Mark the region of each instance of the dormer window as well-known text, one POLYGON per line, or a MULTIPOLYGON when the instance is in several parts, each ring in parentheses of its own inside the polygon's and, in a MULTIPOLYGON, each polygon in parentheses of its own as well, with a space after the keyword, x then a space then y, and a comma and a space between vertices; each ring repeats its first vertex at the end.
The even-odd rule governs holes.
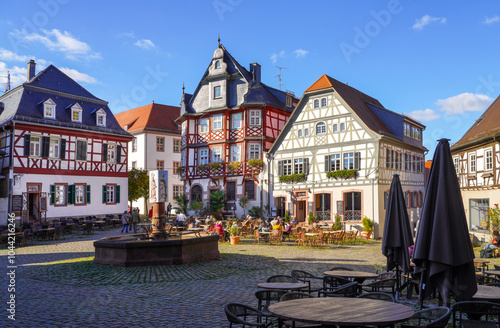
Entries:
POLYGON ((77 103, 71 107, 71 117, 73 122, 82 122, 82 114, 83 108, 77 103))
POLYGON ((221 86, 215 86, 214 89, 214 99, 217 99, 222 97, 221 94, 221 86))
POLYGON ((220 61, 218 59, 215 63, 215 68, 217 69, 221 67, 220 61))
POLYGON ((47 99, 43 104, 44 108, 44 118, 48 118, 55 119, 56 115, 56 106, 55 102, 51 99, 47 99))
POLYGON ((97 126, 101 126, 105 127, 106 125, 106 113, 102 108, 98 110, 96 114, 96 124, 97 126))
POLYGON ((287 107, 291 107, 292 105, 292 97, 288 95, 286 97, 286 105, 287 107))

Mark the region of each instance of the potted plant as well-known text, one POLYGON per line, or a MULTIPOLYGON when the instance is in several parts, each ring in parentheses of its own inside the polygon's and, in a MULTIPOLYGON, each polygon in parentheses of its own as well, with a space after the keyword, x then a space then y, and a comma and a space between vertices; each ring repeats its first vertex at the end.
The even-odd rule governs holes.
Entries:
POLYGON ((261 169, 263 166, 263 161, 260 159, 251 159, 246 163, 253 169, 261 169))
POLYGON ((235 222, 232 226, 227 229, 227 230, 230 235, 230 241, 232 245, 235 245, 239 243, 240 239, 241 230, 237 225, 235 222))
POLYGON ((241 163, 237 161, 233 162, 231 162, 227 164, 227 168, 229 172, 230 173, 234 174, 235 173, 239 170, 241 163))
POLYGON ((373 229, 373 221, 368 218, 367 216, 364 216, 362 220, 363 232, 363 237, 367 239, 369 239, 371 236, 373 229))

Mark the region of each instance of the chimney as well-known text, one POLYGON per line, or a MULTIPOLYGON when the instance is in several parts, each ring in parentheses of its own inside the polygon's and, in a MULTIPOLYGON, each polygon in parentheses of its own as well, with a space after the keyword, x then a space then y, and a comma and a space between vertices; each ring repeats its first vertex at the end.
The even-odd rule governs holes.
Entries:
POLYGON ((35 75, 36 75, 35 72, 36 63, 35 62, 33 59, 31 59, 28 64, 27 77, 27 81, 28 81, 32 80, 35 75))
POLYGON ((257 63, 251 63, 250 66, 250 72, 252 75, 254 80, 258 82, 261 82, 261 65, 257 63))

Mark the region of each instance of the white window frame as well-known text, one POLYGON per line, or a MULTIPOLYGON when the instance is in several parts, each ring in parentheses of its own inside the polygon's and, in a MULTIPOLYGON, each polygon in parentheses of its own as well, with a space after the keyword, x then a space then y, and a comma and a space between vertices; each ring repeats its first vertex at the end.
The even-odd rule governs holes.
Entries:
POLYGON ((320 103, 319 99, 315 99, 313 102, 313 107, 315 108, 319 108, 320 103))
POLYGON ((223 129, 223 119, 224 115, 222 114, 217 114, 212 116, 212 130, 217 131, 219 131, 223 129))
POLYGON ((106 115, 105 111, 101 108, 96 114, 96 124, 97 126, 101 126, 105 127, 106 125, 106 115))
POLYGON ((297 134, 299 138, 302 138, 303 137, 303 133, 302 129, 298 129, 298 130, 297 134))
POLYGON ((340 153, 335 153, 337 154, 331 154, 330 157, 330 171, 335 171, 340 170, 342 169, 341 162, 341 157, 340 153))
POLYGON ((55 190, 54 205, 58 206, 65 205, 66 205, 67 185, 63 184, 55 184, 55 190))
POLYGON ((307 137, 309 136, 309 128, 305 128, 304 131, 304 136, 307 137))
POLYGON ((326 98, 322 98, 321 101, 321 107, 326 107, 327 105, 327 99, 326 98))
POLYGON ((116 203, 116 185, 106 185, 106 204, 112 204, 116 203))
POLYGON ((33 157, 40 157, 41 155, 41 141, 42 137, 37 135, 31 135, 30 138, 30 150, 29 155, 33 157))
POLYGON ((291 107, 292 105, 292 96, 287 95, 286 98, 286 105, 287 107, 291 107))
POLYGON ((493 152, 492 148, 488 148, 490 149, 486 149, 484 155, 485 171, 492 171, 493 169, 493 152))
POLYGON ((137 138, 134 138, 132 141, 132 152, 137 152, 137 138))
POLYGON ((218 86, 214 86, 213 93, 214 91, 214 99, 218 99, 222 98, 221 86, 220 85, 218 86))
POLYGON ((173 152, 176 153, 180 153, 181 143, 181 139, 174 138, 173 141, 173 152))
POLYGON ((86 185, 82 184, 75 184, 75 204, 81 205, 86 203, 85 196, 86 198, 86 185))
POLYGON ((477 158, 475 153, 471 153, 469 156, 469 173, 476 173, 477 167, 477 158))
POLYGON ((326 123, 324 122, 320 122, 316 124, 316 135, 319 135, 326 134, 326 123), (319 127, 322 130, 318 130, 319 127))
POLYGON ((355 154, 354 152, 350 152, 348 153, 344 153, 343 160, 343 168, 348 170, 355 169, 356 166, 355 161, 355 154), (350 166, 352 163, 352 167, 350 166))
POLYGON ((216 147, 212 147, 211 150, 212 157, 211 162, 213 163, 217 162, 221 163, 222 161, 222 146, 214 146, 216 147))
POLYGON ((292 160, 290 159, 286 159, 288 160, 283 160, 283 170, 282 174, 285 175, 291 175, 293 173, 292 168, 292 160))
POLYGON ((242 120, 243 116, 241 112, 239 113, 235 113, 231 115, 231 126, 232 130, 238 130, 242 128, 242 120))
POLYGON ((198 165, 202 165, 210 163, 209 162, 209 149, 207 148, 201 148, 199 151, 199 161, 198 165))
POLYGON ((254 110, 249 110, 249 126, 261 126, 261 110, 257 110, 253 109, 254 110))
POLYGON ((297 174, 304 173, 304 158, 296 158, 298 159, 294 159, 294 174, 297 174))
POLYGON ((221 65, 219 60, 218 59, 215 63, 214 67, 216 68, 214 69, 218 69, 221 68, 221 65))
POLYGON ((58 138, 50 138, 49 149, 49 158, 59 158, 60 156, 60 143, 58 138))
POLYGON ((248 156, 248 160, 253 159, 260 159, 261 157, 261 145, 258 143, 249 143, 249 149, 248 156))
POLYGON ((137 161, 132 161, 131 167, 133 168, 131 169, 137 169, 137 161))
POLYGON ((209 132, 209 118, 200 118, 198 122, 199 128, 199 133, 202 134, 208 134, 209 132))
POLYGON ((238 145, 231 145, 230 149, 231 153, 231 158, 230 162, 241 162, 241 147, 238 145))
POLYGON ((164 152, 165 150, 165 137, 158 137, 157 135, 156 140, 156 151, 159 152, 164 152), (161 142, 158 141, 162 140, 161 141, 161 142))
POLYGON ((108 143, 107 148, 107 163, 116 163, 116 151, 117 147, 116 144, 112 143, 108 143))
POLYGON ((183 186, 181 185, 173 185, 173 197, 180 196, 182 189, 183 186))
POLYGON ((340 123, 340 131, 345 131, 346 130, 346 126, 345 123, 340 123))
POLYGON ((71 120, 74 122, 82 122, 82 112, 83 110, 81 106, 77 103, 71 107, 71 120), (75 113, 77 116, 76 120, 75 118, 75 113))
POLYGON ((56 103, 50 98, 44 102, 43 105, 44 108, 43 111, 44 118, 56 119, 56 103))
POLYGON ((173 161, 173 174, 178 174, 178 168, 180 167, 181 163, 182 162, 177 161, 173 161))
POLYGON ((165 169, 165 161, 163 160, 157 160, 156 163, 156 169, 162 171, 165 169))
POLYGON ((338 124, 333 124, 333 132, 338 132, 338 124))
POLYGON ((182 151, 181 152, 181 166, 185 167, 186 165, 186 151, 184 150, 182 151))

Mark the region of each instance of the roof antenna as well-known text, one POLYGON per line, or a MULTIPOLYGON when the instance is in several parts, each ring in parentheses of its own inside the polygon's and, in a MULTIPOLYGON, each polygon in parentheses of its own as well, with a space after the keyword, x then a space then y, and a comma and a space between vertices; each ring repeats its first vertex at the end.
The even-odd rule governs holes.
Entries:
POLYGON ((218 33, 218 47, 220 47, 220 33, 218 33))
POLYGON ((281 73, 282 69, 287 69, 287 67, 277 66, 276 66, 279 70, 279 74, 276 76, 274 77, 278 77, 279 83, 279 87, 280 91, 281 89, 284 84, 283 82, 282 84, 281 73))

